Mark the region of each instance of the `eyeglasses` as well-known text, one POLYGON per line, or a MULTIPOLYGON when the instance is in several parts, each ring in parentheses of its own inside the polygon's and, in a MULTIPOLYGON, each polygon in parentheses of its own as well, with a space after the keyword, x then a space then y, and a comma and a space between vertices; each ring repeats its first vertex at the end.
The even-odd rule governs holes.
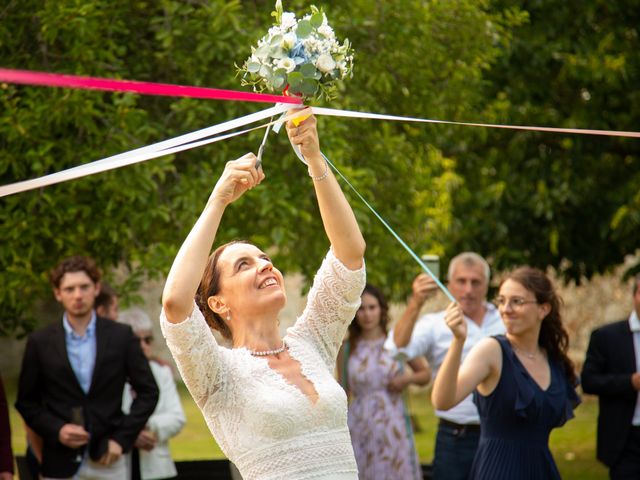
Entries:
POLYGON ((515 297, 508 299, 504 297, 500 296, 495 298, 494 301, 495 305, 500 308, 505 308, 510 304, 512 308, 517 309, 521 308, 527 304, 538 304, 537 300, 526 300, 520 297, 515 297))
POLYGON ((149 345, 151 344, 153 340, 153 336, 146 336, 144 337, 139 337, 140 341, 145 343, 145 344, 149 345))

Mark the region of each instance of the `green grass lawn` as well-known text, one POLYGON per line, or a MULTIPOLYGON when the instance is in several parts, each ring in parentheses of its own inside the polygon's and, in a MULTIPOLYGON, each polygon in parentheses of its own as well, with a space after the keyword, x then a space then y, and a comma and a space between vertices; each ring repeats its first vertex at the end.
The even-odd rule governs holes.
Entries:
MULTIPOLYGON (((592 397, 586 397, 576 412, 576 416, 562 428, 554 430, 551 437, 551 448, 563 479, 588 480, 603 480, 607 478, 607 471, 595 458, 595 446, 597 407, 597 400, 592 397)), ((221 458, 225 457, 213 439, 200 412, 184 387, 179 387, 187 419, 187 424, 184 429, 171 443, 171 450, 175 460, 191 460, 221 458)), ((412 394, 410 401, 410 408, 415 417, 419 429, 416 433, 416 442, 419 455, 422 463, 430 463, 432 459, 436 426, 436 422, 427 392, 412 394)), ((10 408, 14 454, 23 454, 25 450, 25 442, 21 419, 15 408, 10 408)), ((15 392, 8 390, 9 401, 12 406, 15 399, 15 392)))

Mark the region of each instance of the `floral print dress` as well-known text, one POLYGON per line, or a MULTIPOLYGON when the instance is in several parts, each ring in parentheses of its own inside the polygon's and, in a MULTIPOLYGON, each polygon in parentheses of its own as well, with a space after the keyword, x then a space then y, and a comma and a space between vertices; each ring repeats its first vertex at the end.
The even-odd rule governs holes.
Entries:
POLYGON ((348 424, 361 480, 410 479, 422 479, 420 464, 415 449, 412 431, 401 393, 393 393, 387 388, 391 379, 400 372, 400 364, 383 348, 385 337, 375 340, 360 340, 350 355, 347 364, 347 375, 349 392, 351 399, 348 412, 348 424))

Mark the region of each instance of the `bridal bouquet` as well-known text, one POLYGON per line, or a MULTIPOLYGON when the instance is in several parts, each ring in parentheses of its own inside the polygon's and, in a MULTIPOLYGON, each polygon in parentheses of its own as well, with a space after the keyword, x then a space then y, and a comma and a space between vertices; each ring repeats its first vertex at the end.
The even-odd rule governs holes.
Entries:
POLYGON ((353 52, 347 38, 340 44, 324 13, 315 6, 311 6, 311 12, 298 21, 294 13, 283 11, 281 0, 276 0, 275 11, 271 14, 275 19, 275 23, 251 50, 251 55, 238 70, 242 77, 242 85, 251 85, 255 91, 282 91, 287 94, 301 96, 305 99, 335 98, 337 92, 336 81, 352 76, 353 62, 353 52))

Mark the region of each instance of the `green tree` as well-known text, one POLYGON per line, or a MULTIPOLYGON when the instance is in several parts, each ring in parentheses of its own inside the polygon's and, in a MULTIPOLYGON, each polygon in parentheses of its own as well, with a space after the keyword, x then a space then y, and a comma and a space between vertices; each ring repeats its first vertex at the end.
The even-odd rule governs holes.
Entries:
MULTIPOLYGON (((464 157, 460 156, 457 173, 464 178, 466 188, 458 192, 454 202, 455 233, 450 237, 453 249, 471 248, 490 254, 499 269, 526 262, 539 267, 555 266, 567 278, 578 280, 622 263, 624 256, 636 252, 640 235, 640 167, 638 160, 640 141, 636 139, 491 130, 476 130, 464 157)), ((514 29, 510 46, 487 74, 486 106, 480 117, 467 119, 495 123, 638 131, 640 117, 640 65, 638 31, 640 4, 636 1, 605 2, 597 0, 588 2, 518 1, 492 1, 494 9, 517 8, 526 9, 530 21, 514 29)))
MULTIPOLYGON (((262 133, 256 133, 147 163, 1 199, 0 300, 0 327, 5 334, 20 334, 33 327, 34 300, 50 297, 45 273, 63 256, 80 252, 94 256, 107 272, 124 264, 130 277, 120 291, 133 293, 144 277, 166 273, 175 252, 202 207, 225 162, 257 148, 262 133)), ((9 2, 0 13, 0 56, 4 67, 239 89, 233 66, 248 56, 250 47, 269 26, 272 2, 144 0, 25 0, 9 2)), ((334 107, 427 117, 462 118, 484 106, 485 73, 509 44, 511 28, 524 20, 517 8, 488 10, 489 3, 472 0, 374 2, 355 0, 348 2, 326 2, 323 6, 339 36, 349 36, 357 51, 355 79, 345 85, 334 107)), ((4 184, 44 175, 258 110, 256 105, 4 85, 0 89, 0 182, 4 184)), ((464 186, 459 157, 473 134, 449 128, 364 121, 321 119, 322 149, 370 200, 408 242, 420 252, 426 250, 447 254, 454 222, 453 205, 464 186)), ((242 236, 272 250, 278 265, 311 276, 328 246, 321 231, 310 182, 303 165, 293 156, 283 134, 270 138, 264 161, 268 181, 234 206, 222 223, 220 241, 242 236)), ((417 267, 354 196, 350 198, 367 237, 370 278, 397 295, 404 295, 417 267)), ((286 2, 285 9, 302 13, 309 7, 305 1, 286 2)))

